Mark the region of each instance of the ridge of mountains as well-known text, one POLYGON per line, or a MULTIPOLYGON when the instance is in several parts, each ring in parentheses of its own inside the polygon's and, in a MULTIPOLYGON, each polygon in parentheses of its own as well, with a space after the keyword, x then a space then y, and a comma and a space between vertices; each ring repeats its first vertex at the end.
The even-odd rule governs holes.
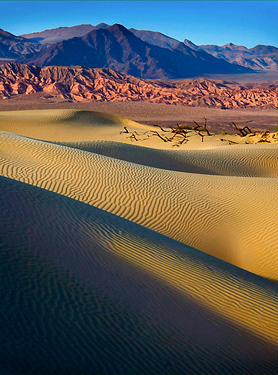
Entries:
POLYGON ((235 46, 231 55, 231 47, 227 46, 211 48, 207 51, 187 40, 180 42, 163 34, 156 32, 132 29, 128 30, 124 26, 117 24, 110 26, 103 23, 96 26, 88 25, 83 25, 46 30, 42 32, 16 36, 0 29, 0 64, 9 61, 38 66, 85 66, 91 68, 108 68, 142 78, 151 79, 172 79, 196 77, 206 74, 235 74, 255 72, 250 67, 261 69, 278 69, 276 58, 277 47, 258 46, 253 48, 253 57, 258 54, 262 56, 253 63, 246 64, 243 54, 250 50, 245 47, 241 48, 241 57, 237 59, 235 46), (271 54, 271 58, 262 57, 271 54), (228 52, 224 56, 223 49, 228 52))
MULTIPOLYGON (((61 27, 53 29, 44 30, 44 31, 20 35, 21 37, 29 39, 31 41, 38 42, 42 44, 51 44, 70 39, 74 37, 81 37, 93 30, 102 29, 107 29, 110 25, 105 23, 101 23, 95 26, 89 24, 85 24, 69 27, 61 27)), ((179 42, 178 40, 167 36, 159 32, 150 31, 144 30, 139 30, 132 28, 128 29, 136 36, 143 40, 151 44, 157 45, 164 48, 170 48, 179 42)))
MULTIPOLYGON (((278 71, 278 48, 271 46, 258 45, 252 48, 245 48, 247 47, 229 43, 223 46, 211 45, 197 45, 187 39, 182 42, 193 50, 203 50, 217 58, 223 59, 231 63, 235 64, 256 70, 278 71)), ((62 27, 55 29, 51 29, 36 33, 21 35, 21 37, 31 39, 35 37, 39 39, 41 44, 60 42, 58 41, 69 39, 73 37, 80 37, 93 30, 104 28, 107 29, 109 25, 102 23, 95 26, 91 25, 81 25, 70 27, 62 27)), ((131 27, 130 31, 136 36, 145 42, 165 48, 173 48, 175 44, 180 43, 180 41, 158 32, 143 30, 137 30, 131 27)))
POLYGON ((119 24, 109 25, 102 23, 95 26, 89 24, 45 30, 41 32, 16 36, 0 28, 0 64, 12 61, 17 63, 33 65, 42 67, 47 66, 85 66, 89 68, 108 68, 144 79, 173 79, 199 77, 210 74, 234 74, 253 73, 257 71, 278 71, 278 47, 259 45, 250 49, 230 43, 223 46, 209 45, 198 46, 186 39, 182 42, 158 32, 132 29, 127 29, 119 24))
POLYGON ((171 79, 184 78, 206 74, 227 73, 232 74, 250 72, 250 69, 231 64, 224 60, 216 58, 204 51, 196 51, 186 46, 182 42, 175 44, 173 48, 164 48, 148 43, 137 37, 123 26, 118 24, 115 24, 105 29, 99 29, 93 30, 82 37, 78 37, 52 44, 46 47, 41 51, 23 55, 15 61, 19 63, 40 66, 85 66, 91 68, 108 68, 142 78, 161 79, 171 79))
POLYGON ((21 35, 21 37, 29 39, 31 41, 38 42, 42 44, 51 44, 59 42, 63 40, 67 40, 76 37, 81 37, 93 30, 100 29, 104 29, 110 26, 104 23, 97 24, 99 25, 94 26, 90 24, 85 24, 69 27, 61 27, 53 29, 44 30, 44 31, 25 34, 21 35))
POLYGON ((184 80, 180 82, 165 82, 157 80, 146 80, 122 73, 116 72, 111 69, 93 69, 82 67, 64 67, 52 66, 43 68, 10 62, 0 66, 0 99, 8 99, 18 95, 28 95, 37 94, 43 98, 51 98, 56 97, 70 101, 131 101, 144 101, 177 105, 214 107, 223 109, 238 108, 278 108, 278 84, 269 85, 264 87, 263 84, 251 87, 234 85, 231 81, 217 82, 201 78, 184 80))
POLYGON ((202 45, 198 46, 186 39, 185 39, 183 43, 192 49, 199 51, 203 50, 215 57, 223 59, 231 63, 236 64, 250 68, 255 70, 259 70, 278 71, 278 48, 272 46, 258 45, 254 47, 249 49, 244 46, 238 45, 231 43, 222 46, 212 45, 202 45))

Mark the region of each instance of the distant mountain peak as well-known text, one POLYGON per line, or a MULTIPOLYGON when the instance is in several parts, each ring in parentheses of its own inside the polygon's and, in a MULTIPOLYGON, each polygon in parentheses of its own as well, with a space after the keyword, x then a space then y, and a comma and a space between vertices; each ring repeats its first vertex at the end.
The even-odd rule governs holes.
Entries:
POLYGON ((122 25, 118 23, 116 23, 108 27, 108 30, 111 31, 120 30, 122 32, 127 33, 125 32, 132 33, 129 30, 122 25))
POLYGON ((184 39, 183 43, 186 44, 191 45, 197 47, 197 45, 193 43, 193 42, 188 39, 184 39))
POLYGON ((116 23, 111 26, 109 26, 106 30, 116 36, 116 38, 120 37, 119 41, 135 39, 138 41, 135 43, 144 44, 144 42, 133 33, 122 25, 117 23, 116 23))
POLYGON ((102 23, 97 24, 96 27, 97 28, 105 28, 105 29, 109 27, 110 25, 107 24, 102 22, 102 23))
POLYGON ((230 42, 231 43, 228 43, 222 46, 228 48, 235 50, 240 49, 243 50, 241 49, 246 49, 248 48, 242 45, 238 45, 230 42))
POLYGON ((230 47, 233 47, 238 46, 230 42, 228 43, 222 46, 230 47))
POLYGON ((197 50, 199 49, 199 47, 191 41, 187 39, 184 39, 183 44, 192 49, 197 50))

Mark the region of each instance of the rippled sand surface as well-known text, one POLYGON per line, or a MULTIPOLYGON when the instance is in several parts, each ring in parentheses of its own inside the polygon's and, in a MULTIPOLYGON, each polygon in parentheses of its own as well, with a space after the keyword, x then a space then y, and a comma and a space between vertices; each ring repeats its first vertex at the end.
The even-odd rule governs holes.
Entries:
POLYGON ((3 337, 0 354, 5 374, 276 374, 278 363, 278 249, 277 245, 278 179, 278 144, 225 145, 219 140, 200 146, 196 139, 191 141, 191 147, 174 150, 134 145, 119 133, 124 125, 139 131, 150 129, 130 121, 101 114, 63 111, 53 113, 35 111, 28 125, 27 114, 14 125, 7 121, 1 134, 1 264, 3 268, 1 275, 1 330, 3 337), (44 134, 56 127, 59 133, 55 140, 54 129, 46 141, 44 134))

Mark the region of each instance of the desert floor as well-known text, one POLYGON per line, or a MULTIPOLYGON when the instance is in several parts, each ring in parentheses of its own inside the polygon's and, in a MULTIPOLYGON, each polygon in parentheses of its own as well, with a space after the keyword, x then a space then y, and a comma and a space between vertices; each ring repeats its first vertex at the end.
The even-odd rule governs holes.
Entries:
POLYGON ((164 106, 138 103, 95 103, 88 108, 72 106, 70 110, 61 108, 67 103, 52 103, 55 108, 49 109, 48 104, 41 110, 23 110, 18 100, 13 107, 10 100, 0 113, 1 155, 1 264, 3 268, 0 282, 2 334, 0 357, 2 374, 257 374, 267 375, 278 374, 278 230, 277 223, 278 201, 278 134, 274 132, 277 111, 232 111, 234 118, 229 117, 229 111, 164 106), (212 136, 188 130, 185 136, 152 125, 173 125, 200 121, 207 116, 212 136), (255 129, 259 128, 270 133, 249 134, 245 137, 235 134, 224 134, 231 121, 255 129), (222 115, 226 122, 222 127, 218 124, 222 115))
POLYGON ((1 102, 1 111, 52 109, 64 109, 89 110, 107 113, 136 121, 143 124, 152 125, 156 124, 167 127, 171 126, 186 124, 190 126, 194 125, 193 120, 203 124, 205 116, 207 118, 209 129, 217 133, 224 131, 231 133, 234 130, 230 123, 234 122, 239 126, 243 127, 247 125, 255 130, 264 130, 275 131, 278 123, 278 109, 260 109, 256 108, 244 109, 224 109, 201 107, 193 107, 143 102, 70 102, 64 99, 54 97, 41 93, 29 95, 20 95, 1 102))

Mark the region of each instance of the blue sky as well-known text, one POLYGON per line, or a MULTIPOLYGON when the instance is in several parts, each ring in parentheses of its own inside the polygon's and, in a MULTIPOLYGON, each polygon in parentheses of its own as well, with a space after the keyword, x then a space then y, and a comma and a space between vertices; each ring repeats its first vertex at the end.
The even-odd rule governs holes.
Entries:
POLYGON ((17 35, 62 26, 70 26, 87 23, 95 25, 101 22, 111 24, 120 23, 129 28, 158 31, 182 41, 186 38, 197 44, 215 44, 222 45, 230 42, 251 47, 260 44, 273 45, 278 47, 278 1, 273 1, 0 1, 0 28, 17 35))

